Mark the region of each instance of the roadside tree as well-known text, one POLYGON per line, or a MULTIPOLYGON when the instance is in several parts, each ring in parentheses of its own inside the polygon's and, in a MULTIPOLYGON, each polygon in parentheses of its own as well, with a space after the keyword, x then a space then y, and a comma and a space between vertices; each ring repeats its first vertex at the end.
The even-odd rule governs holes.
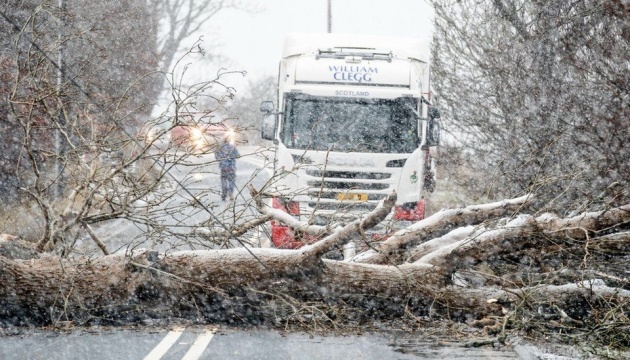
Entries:
POLYGON ((569 210, 604 209, 628 202, 628 178, 622 175, 630 171, 630 156, 627 145, 629 135, 622 122, 629 117, 628 56, 630 44, 626 7, 618 2, 558 1, 501 0, 481 3, 467 1, 457 2, 433 0, 436 11, 436 28, 433 46, 433 83, 454 141, 467 156, 467 163, 486 179, 478 183, 474 191, 502 196, 523 191, 536 193, 541 204, 552 210, 569 210))

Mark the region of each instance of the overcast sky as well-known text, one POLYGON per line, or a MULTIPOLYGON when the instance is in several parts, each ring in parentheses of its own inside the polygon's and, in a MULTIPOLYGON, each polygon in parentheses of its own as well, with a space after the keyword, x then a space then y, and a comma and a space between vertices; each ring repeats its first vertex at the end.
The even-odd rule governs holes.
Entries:
MULTIPOLYGON (((285 34, 293 32, 327 32, 327 0, 252 0, 251 2, 258 5, 262 11, 253 14, 230 9, 224 10, 213 17, 203 33, 207 44, 219 44, 218 52, 232 60, 228 66, 235 70, 240 69, 248 71, 247 79, 252 79, 276 74, 285 34)), ((422 0, 332 0, 332 31, 342 33, 359 33, 392 36, 422 37, 429 42, 432 34, 433 9, 422 0)))

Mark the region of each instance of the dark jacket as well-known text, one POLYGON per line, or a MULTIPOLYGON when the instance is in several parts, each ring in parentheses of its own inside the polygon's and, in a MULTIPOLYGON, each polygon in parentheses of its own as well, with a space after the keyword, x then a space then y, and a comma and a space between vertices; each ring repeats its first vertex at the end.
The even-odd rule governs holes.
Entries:
POLYGON ((236 160, 240 155, 235 145, 229 142, 224 142, 215 153, 215 157, 219 162, 219 166, 221 170, 228 171, 234 171, 236 167, 236 160))

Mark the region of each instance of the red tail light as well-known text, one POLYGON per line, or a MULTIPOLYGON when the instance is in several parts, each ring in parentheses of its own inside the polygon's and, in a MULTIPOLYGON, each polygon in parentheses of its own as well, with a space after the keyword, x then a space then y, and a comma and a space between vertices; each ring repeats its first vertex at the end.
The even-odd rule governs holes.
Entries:
POLYGON ((273 198, 272 201, 272 207, 278 209, 280 209, 290 214, 295 216, 299 216, 300 212, 299 203, 294 201, 284 201, 280 198, 273 198))
POLYGON ((421 220, 425 218, 425 201, 423 197, 416 203, 406 203, 400 206, 395 206, 394 211, 394 218, 398 220, 415 221, 421 220))
MULTIPOLYGON (((284 249, 297 249, 304 245, 304 241, 309 241, 309 236, 301 237, 300 239, 296 239, 296 235, 293 230, 276 220, 271 220, 272 230, 272 241, 277 248, 284 249)), ((299 203, 292 201, 286 201, 280 198, 272 198, 272 208, 279 209, 292 215, 297 217, 300 214, 299 203)), ((311 242, 315 240, 314 238, 311 242)))

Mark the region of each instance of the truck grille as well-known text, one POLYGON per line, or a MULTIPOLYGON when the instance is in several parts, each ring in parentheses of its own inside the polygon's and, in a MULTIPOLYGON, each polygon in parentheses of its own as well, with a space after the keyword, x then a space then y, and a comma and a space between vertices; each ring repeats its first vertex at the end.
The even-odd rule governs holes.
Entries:
MULTIPOLYGON (((309 191, 307 195, 315 199, 332 199, 337 200, 339 192, 322 191, 321 194, 318 190, 316 191, 309 191)), ((388 194, 373 193, 369 193, 368 196, 368 201, 378 201, 386 197, 387 195, 388 194)))
MULTIPOLYGON (((304 189, 309 198, 301 204, 303 214, 310 216, 310 220, 317 224, 335 223, 346 224, 359 218, 376 208, 379 202, 390 194, 396 185, 394 182, 395 174, 401 170, 380 168, 373 172, 368 168, 357 167, 353 170, 342 169, 331 165, 330 169, 314 168, 305 168, 300 177, 306 187, 304 189)), ((379 224, 373 231, 380 233, 383 227, 379 224)))
POLYGON ((317 210, 334 211, 338 211, 361 212, 365 212, 370 211, 376 208, 377 203, 371 202, 357 202, 353 203, 347 202, 309 202, 309 207, 314 208, 316 212, 317 210))
POLYGON ((319 169, 308 169, 306 174, 308 188, 307 193, 312 200, 307 203, 308 213, 314 212, 316 218, 335 218, 344 222, 375 209, 379 201, 386 197, 390 193, 389 189, 394 187, 391 183, 392 173, 382 172, 325 170, 319 169), (361 200, 346 196, 357 193, 361 200), (346 200, 340 201, 344 196, 346 200))
POLYGON ((335 171, 308 170, 306 170, 307 175, 320 178, 324 177, 327 179, 345 179, 368 180, 375 180, 388 179, 391 177, 391 173, 369 172, 357 172, 335 171))
POLYGON ((325 181, 324 182, 318 181, 309 181, 308 183, 309 187, 313 187, 317 188, 322 187, 328 189, 354 190, 383 190, 388 188, 390 184, 382 183, 367 183, 347 182, 325 181))

